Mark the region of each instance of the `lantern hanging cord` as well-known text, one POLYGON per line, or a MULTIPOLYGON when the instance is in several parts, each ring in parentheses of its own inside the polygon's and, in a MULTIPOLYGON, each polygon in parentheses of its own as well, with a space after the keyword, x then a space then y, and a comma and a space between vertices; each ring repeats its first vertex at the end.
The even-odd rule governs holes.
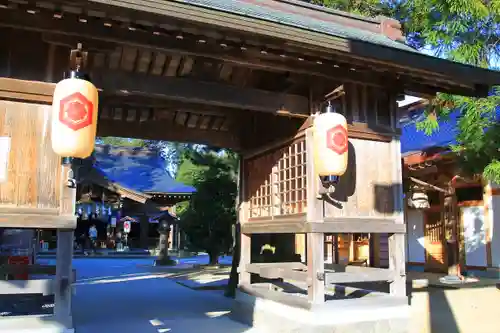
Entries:
POLYGON ((326 109, 326 113, 335 113, 336 111, 332 105, 331 101, 329 100, 328 99, 326 109))
POLYGON ((79 71, 84 70, 85 66, 86 66, 88 53, 87 52, 83 50, 82 43, 78 43, 76 49, 71 50, 70 57, 70 68, 74 69, 75 71, 79 71))

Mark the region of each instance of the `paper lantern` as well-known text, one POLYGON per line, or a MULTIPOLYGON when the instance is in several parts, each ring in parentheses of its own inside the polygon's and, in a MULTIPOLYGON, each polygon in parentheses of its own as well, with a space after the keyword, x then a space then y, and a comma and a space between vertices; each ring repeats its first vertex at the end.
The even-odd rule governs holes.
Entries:
POLYGON ((98 92, 95 86, 90 82, 86 80, 81 72, 76 71, 72 71, 70 77, 59 82, 55 87, 52 109, 52 146, 55 153, 63 157, 86 158, 90 156, 94 148, 98 115, 98 92))
POLYGON ((328 107, 327 112, 315 116, 313 123, 314 151, 314 162, 316 171, 320 177, 331 176, 340 176, 344 174, 347 168, 348 154, 348 141, 347 122, 345 117, 339 113, 331 112, 331 107, 328 107))

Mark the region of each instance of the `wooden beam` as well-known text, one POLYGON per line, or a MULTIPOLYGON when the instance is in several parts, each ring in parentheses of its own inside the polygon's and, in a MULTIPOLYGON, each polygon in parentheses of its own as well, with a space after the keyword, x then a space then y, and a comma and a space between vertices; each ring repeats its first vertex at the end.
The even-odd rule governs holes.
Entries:
POLYGON ((271 284, 244 284, 240 285, 240 290, 250 295, 264 299, 273 301, 290 306, 295 307, 306 309, 310 309, 312 305, 306 297, 299 296, 295 295, 291 295, 277 290, 273 290, 271 284))
POLYGON ((352 217, 324 217, 324 223, 309 223, 308 229, 312 232, 339 233, 393 233, 404 234, 406 231, 406 226, 403 224, 398 224, 394 218, 383 218, 359 216, 359 217, 354 216, 352 217))
POLYGON ((257 264, 246 264, 246 271, 250 273, 256 274, 264 278, 272 279, 276 279, 281 278, 285 280, 289 280, 301 282, 309 282, 308 276, 305 265, 298 263, 270 263, 265 265, 257 264))
POLYGON ((288 215, 271 217, 261 218, 250 218, 248 222, 243 225, 242 226, 241 232, 245 234, 264 233, 302 233, 307 232, 306 223, 306 214, 297 214, 295 215, 288 215))
POLYGON ((406 225, 396 223, 395 219, 387 218, 365 217, 327 217, 316 221, 306 222, 303 215, 294 216, 292 215, 285 215, 278 218, 258 218, 250 219, 242 228, 242 233, 247 234, 284 233, 389 233, 404 234, 406 231, 406 225))
POLYGON ((15 100, 20 100, 30 102, 34 102, 46 104, 51 104, 53 99, 53 92, 55 88, 55 84, 43 82, 22 80, 1 77, 0 80, 0 98, 15 100))
POLYGON ((0 207, 0 215, 7 214, 18 214, 39 215, 49 215, 47 216, 55 215, 59 215, 59 209, 57 208, 40 208, 32 207, 34 208, 22 207, 0 207))
POLYGON ((448 193, 448 191, 444 189, 428 183, 424 181, 418 179, 414 177, 409 177, 410 180, 415 183, 432 189, 442 193, 448 193))
POLYGON ((278 223, 270 221, 268 222, 252 222, 250 221, 241 226, 241 232, 244 234, 253 234, 288 233, 306 233, 308 229, 307 230, 306 222, 278 222, 278 223))
POLYGON ((101 119, 98 124, 97 135, 101 137, 110 136, 132 138, 138 138, 152 140, 159 140, 185 142, 199 143, 236 150, 240 149, 239 139, 237 130, 234 132, 224 132, 196 129, 189 128, 160 121, 147 121, 139 123, 128 123, 124 121, 116 121, 105 119, 101 119))
POLYGON ((256 269, 271 267, 300 270, 306 270, 307 266, 303 263, 299 262, 281 262, 277 263, 255 263, 246 265, 252 268, 258 268, 256 269))
POLYGON ((0 295, 13 294, 17 295, 26 294, 40 294, 45 296, 54 294, 56 287, 56 281, 53 279, 37 279, 35 280, 18 280, 0 281, 0 295))
POLYGON ((91 74, 92 82, 107 93, 117 93, 150 96, 172 100, 190 102, 224 107, 273 113, 283 110, 293 114, 308 114, 309 102, 307 97, 273 92, 248 88, 240 88, 232 85, 208 82, 204 82, 186 78, 153 76, 116 71, 95 70, 91 74))
MULTIPOLYGON (((395 275, 393 271, 387 269, 366 267, 347 266, 344 271, 336 270, 334 271, 326 269, 325 272, 325 283, 328 284, 351 283, 362 282, 393 281, 395 275)), ((325 264, 326 268, 330 265, 325 264)))
POLYGON ((18 228, 41 229, 72 229, 76 228, 77 217, 73 215, 58 215, 36 214, 28 214, 24 213, 20 214, 7 214, 0 212, 0 225, 5 228, 18 228))

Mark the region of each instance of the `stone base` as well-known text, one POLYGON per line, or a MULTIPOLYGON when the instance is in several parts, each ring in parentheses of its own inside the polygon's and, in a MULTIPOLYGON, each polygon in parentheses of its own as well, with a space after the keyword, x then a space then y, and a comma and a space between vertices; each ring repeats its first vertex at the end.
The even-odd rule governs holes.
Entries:
POLYGON ((254 296, 238 291, 230 317, 234 320, 256 328, 259 332, 268 333, 381 333, 409 333, 409 307, 405 298, 398 298, 387 296, 364 297, 359 299, 347 299, 331 300, 321 305, 313 306, 309 309, 295 307, 259 297, 254 296))

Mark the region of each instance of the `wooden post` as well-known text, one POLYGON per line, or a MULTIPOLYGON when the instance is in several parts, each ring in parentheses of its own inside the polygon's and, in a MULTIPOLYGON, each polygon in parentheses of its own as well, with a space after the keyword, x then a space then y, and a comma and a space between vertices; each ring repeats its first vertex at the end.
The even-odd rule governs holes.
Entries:
MULTIPOLYGON (((307 269, 309 281, 308 290, 308 296, 309 302, 316 304, 325 303, 324 268, 324 233, 307 233, 307 269)), ((310 128, 306 130, 306 156, 307 188, 307 222, 318 222, 323 221, 323 202, 317 198, 320 180, 314 167, 313 158, 313 130, 310 128)))
POLYGON ((348 235, 349 248, 348 263, 349 263, 354 261, 355 259, 354 239, 354 235, 351 233, 349 234, 348 235))
MULTIPOLYGON (((392 295, 404 297, 406 296, 406 284, 405 261, 405 239, 404 234, 393 234, 389 236, 388 242, 389 248, 389 268, 395 272, 395 276, 393 281, 390 286, 390 292, 392 295)), ((394 210, 393 214, 396 219, 396 223, 400 224, 404 224, 403 202, 402 176, 401 163, 401 154, 399 138, 394 138, 391 143, 394 156, 392 160, 393 166, 393 173, 392 182, 393 190, 394 210)))
MULTIPOLYGON (((251 275, 246 270, 246 265, 251 263, 251 235, 240 233, 240 252, 239 275, 239 285, 247 285, 251 283, 251 275)), ((241 225, 247 222, 248 218, 248 205, 246 189, 247 187, 245 174, 244 161, 243 157, 240 157, 239 168, 239 201, 238 214, 237 218, 241 229, 241 225)))
MULTIPOLYGON (((72 278, 73 239, 74 235, 73 230, 57 230, 56 274, 56 282, 54 315, 59 323, 63 324, 68 328, 72 328, 71 300, 72 292, 71 284, 73 283, 72 278)), ((71 166, 67 164, 62 165, 61 181, 61 187, 60 214, 64 216, 74 216, 75 211, 76 191, 76 186, 69 188, 67 180, 73 178, 71 174, 71 166)))
MULTIPOLYGON (((144 215, 139 217, 140 227, 140 237, 139 241, 141 248, 143 248, 148 249, 148 245, 149 227, 149 219, 145 212, 144 215)), ((172 230, 170 233, 171 234, 172 230)))
MULTIPOLYGON (((492 267, 493 265, 492 246, 491 246, 493 226, 494 225, 493 214, 493 185, 489 182, 484 181, 483 184, 484 191, 483 192, 483 196, 484 216, 486 228, 485 227, 486 239, 486 249, 487 267, 492 267)), ((466 265, 466 258, 465 251, 462 251, 463 255, 461 257, 461 263, 464 268, 466 265)))
POLYGON ((372 233, 370 237, 370 250, 372 258, 371 259, 370 266, 373 267, 379 267, 381 266, 380 255, 380 234, 378 233, 372 233))
POLYGON ((339 234, 334 234, 334 257, 333 259, 335 264, 340 264, 339 244, 339 240, 340 240, 339 234))

